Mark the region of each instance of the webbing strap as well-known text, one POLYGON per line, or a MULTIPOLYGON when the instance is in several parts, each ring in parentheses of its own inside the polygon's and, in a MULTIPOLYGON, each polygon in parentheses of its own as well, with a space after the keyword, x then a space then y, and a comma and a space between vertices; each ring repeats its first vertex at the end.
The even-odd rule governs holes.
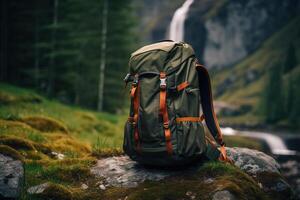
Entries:
POLYGON ((206 124, 211 133, 217 142, 221 147, 220 148, 220 153, 221 155, 220 160, 226 161, 230 160, 227 157, 226 153, 225 146, 220 128, 216 115, 214 111, 212 94, 211 89, 211 84, 209 74, 207 70, 203 65, 197 64, 196 63, 196 67, 198 74, 199 84, 202 108, 203 108, 203 113, 205 117, 206 124))
POLYGON ((169 121, 167 109, 166 104, 166 74, 163 72, 161 72, 160 75, 160 115, 162 116, 163 120, 164 135, 165 135, 166 146, 168 154, 172 154, 171 134, 171 132, 169 126, 169 121))
POLYGON ((204 119, 204 115, 199 116, 201 117, 177 117, 176 120, 177 123, 182 122, 202 122, 204 119))
POLYGON ((177 91, 181 91, 182 90, 188 86, 189 86, 189 83, 186 81, 182 83, 177 86, 177 91))
POLYGON ((136 144, 136 148, 139 153, 140 149, 140 143, 138 130, 138 126, 137 125, 138 121, 139 103, 139 85, 137 81, 134 85, 133 83, 132 86, 130 94, 133 105, 133 115, 132 119, 134 128, 134 139, 136 144))

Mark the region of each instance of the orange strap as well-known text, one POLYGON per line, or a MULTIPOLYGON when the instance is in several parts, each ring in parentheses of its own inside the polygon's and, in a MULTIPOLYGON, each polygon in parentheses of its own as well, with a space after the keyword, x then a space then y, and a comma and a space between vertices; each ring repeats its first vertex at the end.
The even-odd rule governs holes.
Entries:
POLYGON ((177 86, 177 91, 181 91, 182 90, 188 86, 189 86, 189 83, 186 81, 182 83, 177 86))
POLYGON ((166 142, 166 146, 168 154, 172 154, 171 134, 171 132, 169 128, 169 121, 167 109, 166 104, 166 75, 163 71, 162 73, 161 71, 160 76, 160 114, 163 119, 163 125, 165 137, 166 142))
POLYGON ((202 122, 204 119, 204 115, 201 115, 201 117, 182 117, 176 118, 176 121, 177 123, 182 122, 202 122))
POLYGON ((139 153, 140 149, 140 143, 138 129, 137 123, 138 121, 139 101, 139 84, 137 83, 136 85, 132 85, 131 92, 131 96, 133 103, 133 117, 129 117, 131 118, 129 119, 133 121, 134 129, 134 138, 136 145, 137 150, 139 153))

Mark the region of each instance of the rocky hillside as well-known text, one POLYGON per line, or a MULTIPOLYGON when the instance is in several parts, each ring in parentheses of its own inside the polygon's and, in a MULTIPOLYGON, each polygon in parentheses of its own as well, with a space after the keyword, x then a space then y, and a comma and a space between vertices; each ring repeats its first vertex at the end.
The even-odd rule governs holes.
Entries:
POLYGON ((227 0, 211 2, 213 1, 198 0, 194 3, 193 7, 190 11, 186 29, 186 41, 187 41, 194 45, 199 45, 198 38, 202 38, 206 42, 198 47, 201 51, 201 57, 205 64, 210 67, 226 67, 236 63, 255 51, 262 43, 267 38, 286 24, 299 12, 300 8, 299 1, 289 0, 277 0, 270 2, 262 0, 253 0, 249 1, 237 0, 225 1, 227 0), (204 9, 204 7, 208 7, 208 9, 204 9))
MULTIPOLYGON (((251 115, 264 115, 266 104, 270 107, 276 102, 276 107, 282 107, 281 116, 281 120, 285 117, 290 118, 290 114, 294 112, 299 112, 298 107, 296 105, 300 98, 297 91, 300 74, 300 67, 299 62, 300 56, 299 52, 300 42, 300 17, 297 17, 279 31, 274 34, 263 43, 260 46, 255 52, 237 64, 231 67, 216 71, 213 79, 214 91, 219 100, 228 103, 232 107, 231 111, 222 114, 235 116, 245 115, 245 119, 251 115), (272 80, 274 75, 279 77, 272 80), (272 95, 274 94, 271 100, 268 96, 272 95), (269 102, 264 102, 266 100, 269 102), (291 98, 292 93, 293 97, 291 98)), ((259 119, 255 118, 253 124, 259 119)))
MULTIPOLYGON (((299 13, 300 7, 299 1, 289 0, 275 0, 271 2, 267 2, 263 0, 253 0, 249 1, 237 0, 195 0, 191 6, 185 24, 185 41, 192 44, 196 51, 199 58, 203 62, 209 67, 227 67, 235 64, 255 51, 262 43, 266 39, 285 25, 294 17, 299 13)), ((144 14, 141 16, 141 24, 140 28, 142 41, 152 42, 163 39, 168 39, 167 35, 170 23, 175 10, 183 4, 184 0, 178 0, 174 3, 173 1, 151 1, 144 0, 144 7, 141 7, 140 12, 144 14)))

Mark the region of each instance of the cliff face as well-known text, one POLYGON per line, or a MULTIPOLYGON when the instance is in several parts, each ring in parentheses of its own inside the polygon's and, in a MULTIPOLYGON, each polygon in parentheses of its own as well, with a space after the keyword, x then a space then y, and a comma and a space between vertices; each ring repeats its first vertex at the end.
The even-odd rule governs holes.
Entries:
MULTIPOLYGON (((198 58, 209 67, 225 67, 236 63, 255 51, 265 39, 288 23, 300 10, 300 0, 250 0, 246 1, 242 0, 195 0, 191 6, 185 24, 185 41, 193 45, 196 51, 198 58)), ((136 3, 139 7, 140 33, 142 41, 142 44, 167 39, 167 35, 172 17, 176 9, 182 5, 184 0, 152 1, 145 0, 136 3)))
POLYGON ((194 3, 193 7, 190 11, 189 16, 186 22, 185 39, 201 51, 200 59, 209 67, 220 67, 229 66, 238 62, 257 49, 264 40, 283 26, 292 18, 296 15, 300 7, 299 1, 293 0, 275 0, 271 1, 259 0, 253 0, 245 1, 241 0, 219 1, 213 1, 199 0, 194 3))

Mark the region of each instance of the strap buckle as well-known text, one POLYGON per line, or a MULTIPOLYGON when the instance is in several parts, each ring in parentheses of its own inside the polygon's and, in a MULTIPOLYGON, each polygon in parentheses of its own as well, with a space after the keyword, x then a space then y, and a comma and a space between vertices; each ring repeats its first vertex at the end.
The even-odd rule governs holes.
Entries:
POLYGON ((139 78, 137 73, 134 77, 132 84, 132 86, 136 87, 138 83, 139 78))
POLYGON ((166 88, 166 84, 167 86, 166 82, 166 78, 160 78, 160 89, 165 90, 166 88))
POLYGON ((128 83, 131 76, 131 74, 129 73, 127 73, 124 79, 123 79, 125 83, 128 83))
POLYGON ((164 129, 168 129, 169 127, 169 122, 164 122, 163 125, 164 129))

